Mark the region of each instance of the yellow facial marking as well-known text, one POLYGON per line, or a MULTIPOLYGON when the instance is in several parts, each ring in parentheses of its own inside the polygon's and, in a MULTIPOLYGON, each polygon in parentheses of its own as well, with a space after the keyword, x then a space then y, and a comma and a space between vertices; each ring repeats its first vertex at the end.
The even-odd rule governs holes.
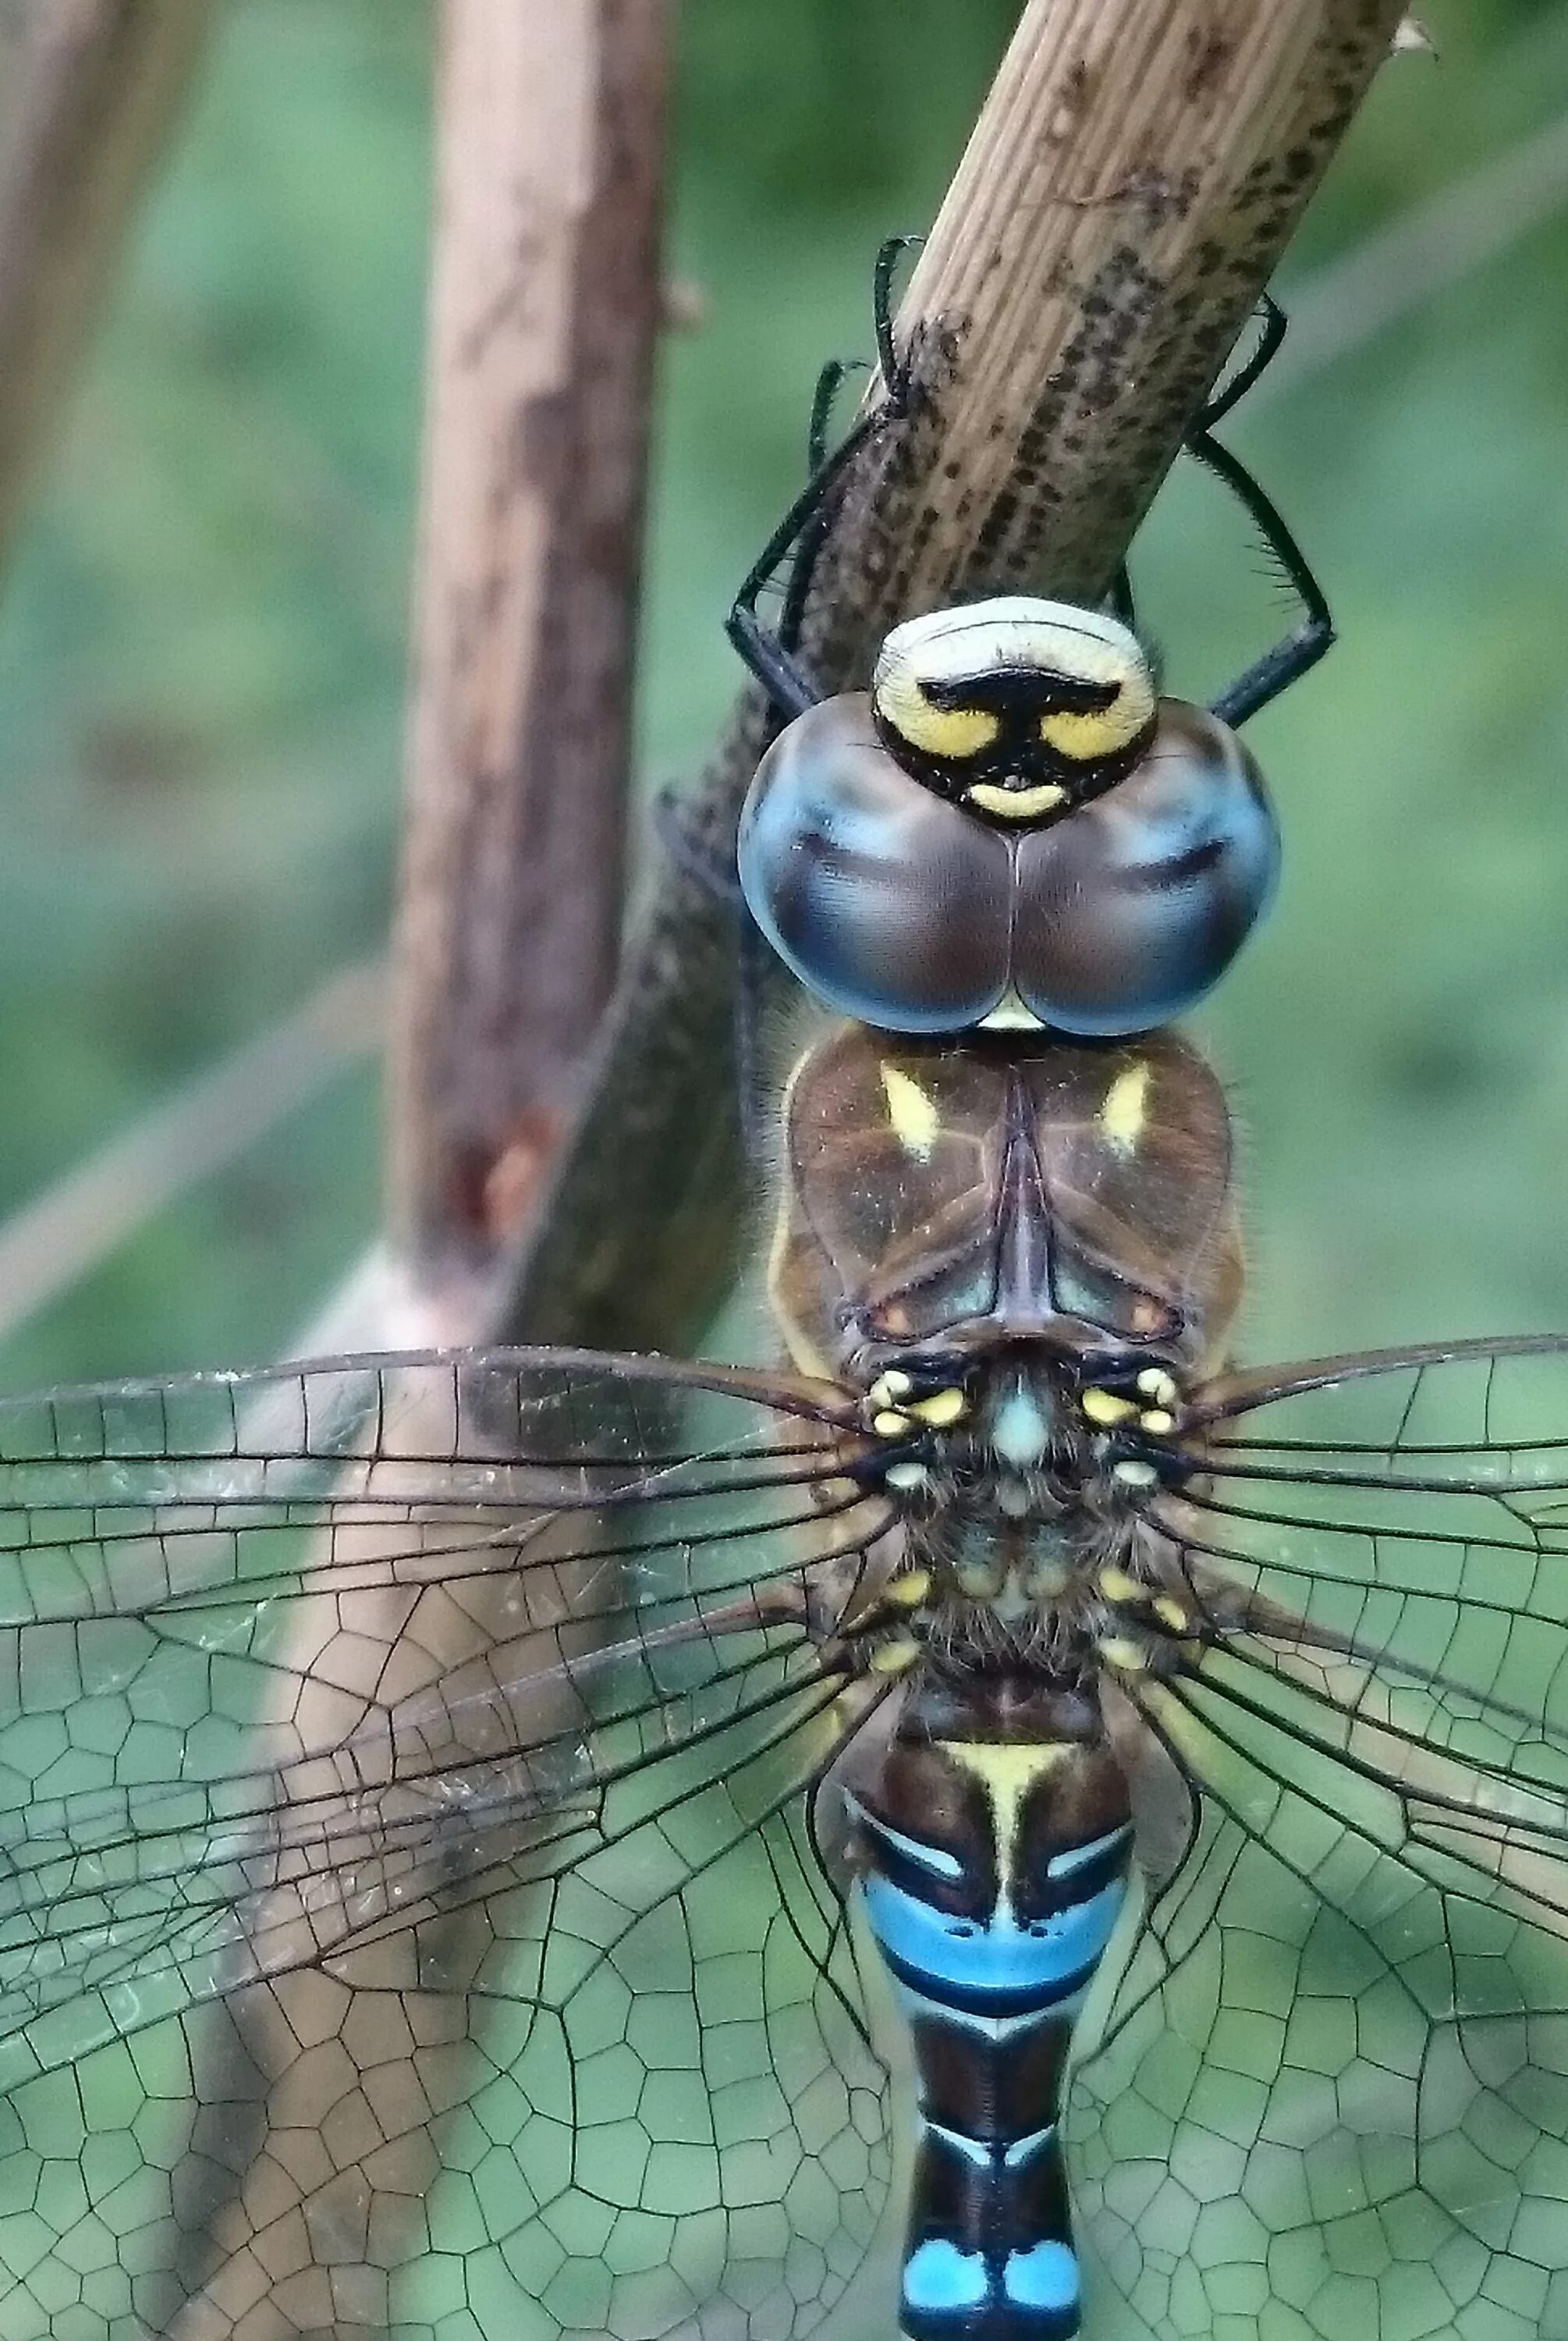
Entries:
POLYGON ((920 1655, 920 1646, 913 1639, 900 1639, 879 1646, 872 1654, 868 1662, 871 1671, 890 1676, 904 1671, 917 1662, 920 1655))
POLYGON ((1088 764, 1125 749, 1150 722, 1156 708, 1152 671, 1136 637, 1108 614, 1030 596, 1007 596, 924 615, 894 628, 885 639, 873 678, 872 701, 881 723, 920 752, 958 763, 994 747, 1000 728, 996 715, 965 699, 968 684, 983 698, 986 679, 1000 674, 1038 678, 1043 696, 1060 682, 1097 687, 1109 700, 1098 712, 1048 711, 1038 718, 1041 739, 1075 763, 1088 764), (938 697, 957 703, 938 707, 930 694, 936 685, 938 697))
POLYGON ((1171 1433, 1175 1428, 1175 1419, 1171 1413, 1164 1410, 1147 1410, 1139 1416, 1140 1427, 1153 1436, 1163 1436, 1171 1433))
POLYGON ((1096 712, 1053 712, 1042 718, 1039 728, 1042 740, 1059 753, 1079 762, 1090 763, 1116 753, 1127 746, 1147 722, 1153 703, 1144 694, 1131 695, 1124 689, 1107 709, 1096 712))
POLYGON ((999 1891, 1008 1893, 1012 1884, 1016 1848, 1023 1805, 1033 1785, 1060 1762, 1068 1751, 1067 1743, 1025 1744, 944 1741, 937 1743, 952 1762, 980 1783, 991 1808, 997 1852, 999 1891))
POLYGON ((1178 1394, 1178 1387, 1174 1378, 1162 1369, 1152 1368, 1142 1370, 1136 1377, 1136 1388, 1159 1406, 1172 1406, 1178 1394))
POLYGON ((1176 1633, 1184 1634, 1189 1630, 1192 1621, 1189 1614, 1179 1601, 1169 1596, 1160 1596, 1152 1605, 1155 1615, 1176 1633))
POLYGON ((1103 1569, 1097 1579, 1097 1589, 1107 1600, 1114 1605, 1140 1604, 1146 1597, 1146 1588, 1120 1568, 1113 1565, 1103 1569))
POLYGON ((1146 1664, 1146 1655, 1140 1645, 1127 1639, 1117 1637, 1108 1637, 1099 1639, 1098 1649, 1105 1662, 1123 1672, 1132 1673, 1143 1670, 1146 1664))
POLYGON ((965 1417, 968 1410, 968 1403, 963 1390, 954 1387, 937 1391, 926 1398, 908 1402, 907 1412, 929 1427, 939 1430, 951 1427, 965 1417))
POLYGON ((871 1429, 878 1437, 898 1438, 907 1436, 914 1427, 908 1415, 889 1410, 879 1411, 872 1416, 871 1429))
POLYGON ((1117 1151, 1128 1155, 1135 1150, 1145 1128, 1152 1069, 1147 1061, 1140 1061, 1124 1070, 1115 1078, 1100 1107, 1097 1121, 1104 1138, 1117 1151))
POLYGON ((877 713, 898 736, 924 753, 947 761, 961 762, 975 757, 995 744, 1001 728, 996 716, 980 708, 938 708, 927 696, 920 678, 908 665, 891 665, 875 680, 872 697, 877 713))
POLYGON ((976 782, 964 792, 964 802, 998 818, 1024 822, 1039 819, 1066 802, 1066 790, 1053 783, 1041 783, 1019 790, 1007 788, 988 782, 976 782))
POLYGON ((891 1125, 904 1151, 923 1164, 930 1160, 940 1131, 940 1112, 932 1099, 915 1079, 885 1061, 878 1068, 891 1125))
POLYGON ((1081 1401, 1082 1411, 1087 1420, 1097 1425, 1107 1428, 1124 1421, 1138 1410, 1131 1400, 1099 1387, 1091 1387, 1083 1392, 1081 1401))

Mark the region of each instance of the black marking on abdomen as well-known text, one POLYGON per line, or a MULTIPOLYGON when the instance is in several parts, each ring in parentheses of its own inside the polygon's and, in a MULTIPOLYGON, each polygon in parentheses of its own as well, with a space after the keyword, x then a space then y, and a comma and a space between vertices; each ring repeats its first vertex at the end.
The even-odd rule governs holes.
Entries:
POLYGON ((862 1889, 868 1922, 899 1986, 911 2028, 922 2115, 903 2276, 902 2329, 911 2341, 1063 2341, 1079 2329, 1079 2279, 1057 2125, 1073 2023, 1124 1901, 1132 1837, 1124 1782, 1104 1743, 941 1741, 896 1747, 884 1774, 881 1812, 855 1802, 866 1868, 862 1889))

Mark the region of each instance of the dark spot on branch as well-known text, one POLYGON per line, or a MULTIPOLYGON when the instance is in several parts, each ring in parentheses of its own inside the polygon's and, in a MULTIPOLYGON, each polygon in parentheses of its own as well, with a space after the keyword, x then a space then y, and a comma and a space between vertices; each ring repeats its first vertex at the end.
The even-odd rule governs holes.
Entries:
POLYGON ((508 470, 513 481, 534 484, 553 503, 569 483, 577 444, 575 426, 576 399, 571 392, 562 389, 520 399, 512 415, 508 470))
POLYGON ((1195 103, 1208 93, 1222 75, 1234 54, 1234 44, 1223 35, 1194 27, 1188 34, 1188 64, 1184 81, 1184 94, 1188 103, 1195 103))

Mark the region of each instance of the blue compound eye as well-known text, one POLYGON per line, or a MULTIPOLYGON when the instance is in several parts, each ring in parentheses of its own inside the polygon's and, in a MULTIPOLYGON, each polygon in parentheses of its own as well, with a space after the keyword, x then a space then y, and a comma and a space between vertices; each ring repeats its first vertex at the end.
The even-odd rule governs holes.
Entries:
POLYGON ((939 1032, 972 1027, 992 1011, 1008 986, 1013 862, 1004 838, 904 771, 878 736, 868 699, 858 694, 825 701, 791 722, 765 754, 742 810, 738 849, 739 880, 752 914, 769 942, 805 985, 831 1007, 872 1025, 906 1031, 939 1032))
POLYGON ((1116 1037, 1166 1023, 1196 1007, 1223 974, 1272 900, 1280 865, 1278 827, 1256 763, 1235 732, 1203 709, 1169 700, 1161 702, 1154 741, 1128 779, 1049 828, 1019 839, 1015 864, 1016 910, 1012 976, 1022 1002, 1044 1023, 1074 1035, 1116 1037))
POLYGON ((758 925, 800 981, 829 1007, 881 1029, 929 1033, 1034 1021, 1075 1035, 1112 1037, 1147 1030, 1188 1011, 1217 981, 1270 901, 1278 869, 1278 833, 1257 767, 1235 733, 1210 714, 1179 702, 1160 702, 1150 742, 1135 766, 1116 785, 1037 826, 995 825, 923 783, 896 758, 863 696, 830 699, 797 718, 766 752, 744 806, 738 845, 740 882, 758 925))

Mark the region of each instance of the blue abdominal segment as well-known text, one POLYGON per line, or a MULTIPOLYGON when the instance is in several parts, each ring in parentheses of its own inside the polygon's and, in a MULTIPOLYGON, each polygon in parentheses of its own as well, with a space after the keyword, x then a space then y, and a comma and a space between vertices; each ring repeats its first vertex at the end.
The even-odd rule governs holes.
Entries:
POLYGON ((1002 2016, 1041 2010, 1074 1997, 1090 1978, 1108 1942, 1125 1897, 1125 1879, 1117 1877, 1083 1901, 1031 1924, 1020 1925, 1003 1906, 986 1926, 950 1918, 885 1878, 874 1876, 865 1886, 868 1919, 888 1964, 900 1981, 955 2012, 1002 2016))
POLYGON ((868 1924, 901 1992, 919 2082, 920 2117, 902 2291, 901 2330, 909 2341, 1064 2341, 1080 2329, 1080 2281, 1057 2123, 1073 2022, 1126 1899, 1132 1827, 1107 1797, 1112 1827, 1064 1828, 1057 1813, 1083 1811, 1082 1772, 1076 1749, 945 1742, 888 1778, 897 1792, 881 1813, 852 1800, 863 1852, 862 1897, 868 1924), (939 1811, 946 1844, 924 1834, 939 1811))

